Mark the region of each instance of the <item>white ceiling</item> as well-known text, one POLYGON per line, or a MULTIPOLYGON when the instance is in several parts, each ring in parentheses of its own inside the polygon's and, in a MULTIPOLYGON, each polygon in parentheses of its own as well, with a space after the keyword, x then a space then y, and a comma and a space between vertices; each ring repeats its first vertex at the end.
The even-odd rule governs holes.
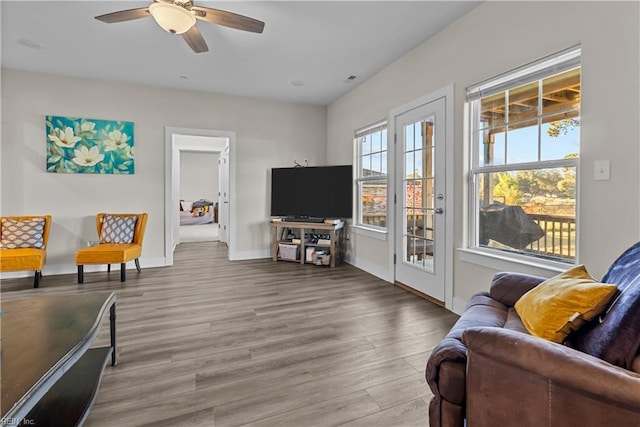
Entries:
POLYGON ((180 36, 171 35, 160 28, 151 17, 109 25, 95 20, 95 16, 120 10, 148 6, 152 1, 11 1, 1 0, 1 62, 3 68, 37 71, 65 75, 229 94, 270 99, 327 105, 479 4, 475 1, 194 1, 195 5, 223 9, 266 22, 263 34, 244 32, 200 21, 197 24, 210 49, 208 53, 194 54, 180 36), (358 76, 353 82, 346 79, 351 75, 358 76))

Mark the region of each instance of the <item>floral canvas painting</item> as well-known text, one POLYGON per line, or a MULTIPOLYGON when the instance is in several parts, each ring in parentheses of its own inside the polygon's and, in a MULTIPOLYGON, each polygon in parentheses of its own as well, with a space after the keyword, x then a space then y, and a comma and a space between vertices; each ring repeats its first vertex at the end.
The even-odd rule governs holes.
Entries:
POLYGON ((113 174, 134 174, 134 139, 133 134, 134 126, 133 122, 51 116, 46 116, 47 160, 47 172, 58 173, 113 174))

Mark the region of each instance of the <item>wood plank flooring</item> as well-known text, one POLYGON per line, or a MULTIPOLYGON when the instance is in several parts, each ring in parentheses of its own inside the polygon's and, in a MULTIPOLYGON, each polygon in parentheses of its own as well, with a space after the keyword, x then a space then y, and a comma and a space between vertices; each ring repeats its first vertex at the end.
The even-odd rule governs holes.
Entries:
MULTIPOLYGON (((130 269, 125 285, 120 283, 117 265, 112 273, 85 273, 85 284, 77 285, 75 275, 45 276, 39 289, 31 289, 31 277, 2 281, 2 300, 45 294, 66 294, 113 290, 117 296, 118 366, 106 366, 97 400, 84 426, 295 426, 427 426, 430 392, 424 378, 424 368, 431 350, 457 320, 457 315, 344 263, 335 269, 267 260, 228 262, 226 246, 218 242, 180 244, 176 250, 172 267, 144 269, 140 274, 130 269)), ((95 345, 108 345, 108 325, 107 321, 95 345)))

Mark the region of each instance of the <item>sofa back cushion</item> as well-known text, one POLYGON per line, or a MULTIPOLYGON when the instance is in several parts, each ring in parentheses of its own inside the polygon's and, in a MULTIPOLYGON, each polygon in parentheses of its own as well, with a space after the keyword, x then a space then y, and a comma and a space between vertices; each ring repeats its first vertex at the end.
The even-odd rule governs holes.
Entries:
POLYGON ((631 369, 640 346, 640 241, 623 253, 612 265, 603 278, 602 282, 613 283, 618 286, 619 292, 607 309, 593 321, 585 325, 578 331, 570 337, 569 344, 578 350, 627 369, 631 369))

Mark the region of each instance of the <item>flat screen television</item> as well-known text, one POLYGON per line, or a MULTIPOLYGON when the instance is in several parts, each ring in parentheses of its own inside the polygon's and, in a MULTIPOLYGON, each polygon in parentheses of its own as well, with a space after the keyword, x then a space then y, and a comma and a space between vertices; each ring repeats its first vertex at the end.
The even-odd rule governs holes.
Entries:
POLYGON ((307 167, 273 168, 271 176, 271 216, 278 217, 286 217, 287 219, 350 218, 352 217, 353 178, 351 165, 341 165, 337 166, 307 167))

